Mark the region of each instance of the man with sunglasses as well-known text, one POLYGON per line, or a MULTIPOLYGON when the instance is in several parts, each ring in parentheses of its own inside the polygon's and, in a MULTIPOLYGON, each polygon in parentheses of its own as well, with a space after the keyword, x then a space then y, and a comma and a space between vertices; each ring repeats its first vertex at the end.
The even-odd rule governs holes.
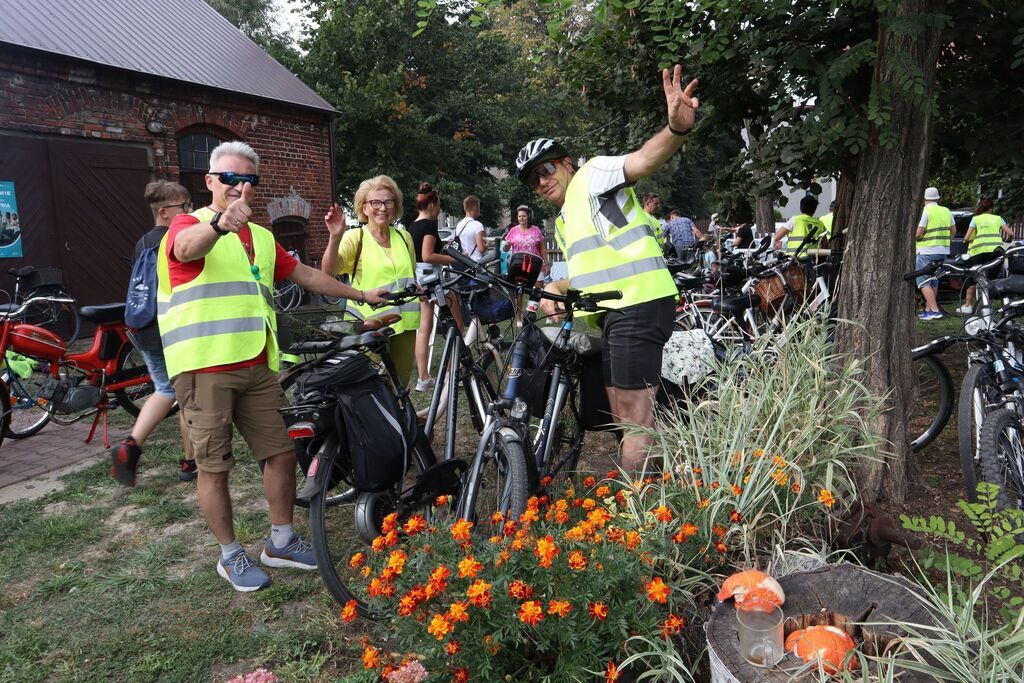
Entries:
POLYGON ((276 242, 270 230, 251 222, 254 187, 259 184, 259 157, 245 142, 224 142, 211 152, 206 184, 213 197, 209 206, 175 217, 159 251, 158 321, 169 375, 187 424, 198 472, 199 507, 222 549, 216 571, 240 592, 254 591, 269 585, 271 579, 235 539, 228 475, 233 465, 232 426, 237 427, 248 444, 254 458, 264 463, 264 487, 272 526, 259 559, 264 566, 316 570, 312 547, 296 534, 292 524, 296 481, 296 458, 279 409, 287 403, 278 381, 279 355, 272 291, 274 281, 289 279, 307 290, 372 304, 381 303, 386 290, 359 291, 297 261, 276 242))
MULTIPOLYGON (((613 420, 653 428, 654 395, 659 384, 663 347, 672 331, 677 290, 664 261, 652 219, 642 207, 631 185, 654 172, 682 147, 687 132, 693 127, 698 104, 695 79, 683 88, 682 69, 677 65, 672 72, 665 68, 661 78, 666 99, 668 125, 632 153, 618 157, 597 156, 577 169, 566 149, 556 141, 542 138, 529 142, 515 160, 519 179, 543 198, 561 209, 556 220, 556 238, 567 260, 569 279, 554 282, 547 288, 563 294, 570 286, 585 292, 622 291, 622 299, 604 302, 611 310, 603 317, 603 369, 613 420)), ((633 433, 622 440, 622 467, 632 474, 641 475, 652 439, 633 433)), ((542 302, 547 315, 557 315, 557 306, 549 301, 542 302)))

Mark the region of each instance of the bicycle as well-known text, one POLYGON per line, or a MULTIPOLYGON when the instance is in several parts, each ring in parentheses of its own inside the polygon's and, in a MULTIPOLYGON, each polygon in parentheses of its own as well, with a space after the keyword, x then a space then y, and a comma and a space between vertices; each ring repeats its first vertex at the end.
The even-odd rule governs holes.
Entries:
POLYGON ((153 391, 153 385, 143 358, 132 343, 124 321, 124 303, 82 307, 81 318, 96 325, 91 347, 85 352, 70 353, 61 337, 50 330, 21 321, 20 315, 32 307, 52 303, 70 303, 71 300, 52 297, 36 297, 26 301, 18 308, 0 315, 0 356, 7 357, 7 352, 12 351, 26 357, 33 366, 28 377, 21 377, 8 366, 5 380, 11 396, 5 405, 10 406, 9 421, 4 432, 12 438, 26 438, 38 432, 51 420, 62 425, 71 424, 91 415, 96 415, 85 443, 90 443, 101 421, 104 447, 109 447, 107 412, 120 405, 133 417, 138 415, 145 400, 153 391))
POLYGON ((76 300, 64 290, 62 270, 55 268, 38 268, 29 265, 7 271, 15 278, 15 288, 9 304, 0 304, 0 313, 9 313, 19 309, 25 301, 37 298, 38 302, 24 309, 20 316, 23 322, 52 330, 58 334, 66 346, 70 346, 79 338, 81 322, 76 300))
POLYGON ((319 354, 314 358, 301 363, 289 370, 289 381, 294 384, 315 372, 346 368, 357 356, 374 365, 387 378, 398 407, 398 422, 406 443, 407 473, 405 478, 384 492, 360 491, 355 482, 346 444, 347 438, 338 405, 338 393, 329 387, 297 394, 294 405, 281 409, 291 437, 308 456, 307 484, 303 492, 309 496, 311 539, 320 575, 331 595, 341 606, 354 599, 360 616, 376 617, 368 605, 368 595, 358 587, 365 585, 365 579, 359 574, 358 555, 367 549, 381 533, 384 518, 393 511, 402 519, 415 512, 430 516, 431 506, 439 496, 458 496, 465 463, 458 459, 437 460, 425 435, 420 428, 407 390, 399 380, 395 366, 387 348, 388 337, 393 333, 386 319, 372 319, 356 326, 354 335, 340 335, 328 342, 314 341, 294 345, 289 351, 298 354, 319 354))
POLYGON ((296 308, 301 304, 303 292, 302 288, 298 284, 289 280, 279 281, 274 283, 273 295, 275 308, 280 312, 287 312, 296 308))

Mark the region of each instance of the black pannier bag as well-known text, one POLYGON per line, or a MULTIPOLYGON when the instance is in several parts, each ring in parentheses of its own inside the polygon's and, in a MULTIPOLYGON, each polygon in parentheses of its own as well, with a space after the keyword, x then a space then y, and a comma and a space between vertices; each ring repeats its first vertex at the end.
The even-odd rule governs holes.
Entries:
POLYGON ((407 469, 408 444, 399 415, 398 404, 387 382, 379 373, 377 367, 364 355, 355 351, 347 351, 339 354, 297 381, 298 397, 320 393, 330 393, 338 402, 338 432, 341 439, 341 460, 351 462, 352 479, 358 490, 365 492, 384 492, 401 480, 407 469))
POLYGON ((539 280, 542 274, 543 260, 537 255, 526 252, 516 252, 510 256, 508 267, 508 277, 513 280, 522 284, 531 286, 539 280))

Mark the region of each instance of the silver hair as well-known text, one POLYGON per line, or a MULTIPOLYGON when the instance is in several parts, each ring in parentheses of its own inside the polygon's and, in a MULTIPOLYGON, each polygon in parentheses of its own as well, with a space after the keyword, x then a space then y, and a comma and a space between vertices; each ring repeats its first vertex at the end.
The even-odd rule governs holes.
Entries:
POLYGON ((245 143, 240 141, 227 141, 218 145, 210 154, 210 169, 211 171, 221 156, 236 156, 245 158, 252 162, 255 172, 258 172, 259 166, 259 157, 252 147, 245 143))

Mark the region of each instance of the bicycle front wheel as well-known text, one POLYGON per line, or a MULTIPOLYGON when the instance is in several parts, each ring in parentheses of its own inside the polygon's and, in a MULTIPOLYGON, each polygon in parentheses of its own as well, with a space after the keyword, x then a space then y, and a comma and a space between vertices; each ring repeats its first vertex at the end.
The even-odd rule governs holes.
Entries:
MULTIPOLYGON (((340 606, 355 600, 358 613, 365 618, 376 618, 381 615, 371 607, 368 590, 368 579, 362 575, 363 560, 370 554, 370 544, 380 533, 383 518, 395 510, 396 502, 392 493, 371 494, 359 492, 346 483, 341 476, 344 470, 339 443, 334 437, 326 439, 318 452, 320 458, 317 477, 323 485, 320 491, 311 498, 309 515, 311 540, 320 574, 329 593, 340 606), (330 488, 331 480, 338 482, 336 487, 330 488)), ((410 452, 412 463, 407 479, 416 479, 425 469, 429 460, 424 449, 428 448, 420 437, 410 452)))
POLYGON ((914 359, 916 392, 909 419, 909 431, 912 438, 911 451, 918 452, 933 442, 943 430, 951 415, 953 406, 953 386, 952 379, 944 363, 933 355, 926 355, 914 359))
POLYGON ((979 447, 981 480, 998 486, 997 504, 1000 509, 1007 508, 1024 509, 1024 446, 1022 442, 1024 430, 1016 413, 1008 409, 1000 409, 987 415, 983 424, 979 447))
MULTIPOLYGON (((467 498, 460 507, 465 517, 474 523, 477 528, 487 527, 493 514, 500 513, 506 519, 518 519, 525 510, 529 494, 529 487, 525 453, 517 437, 508 429, 501 429, 490 436, 490 442, 483 453, 475 486, 469 485, 464 490, 467 498)), ((470 468, 477 467, 475 462, 470 468)))
POLYGON ((18 439, 26 438, 37 433, 50 421, 53 410, 52 402, 44 398, 47 384, 50 378, 39 361, 32 361, 36 366, 29 377, 20 377, 8 368, 5 373, 9 394, 5 412, 7 416, 6 432, 11 438, 18 439))
POLYGON ((584 428, 582 422, 582 397, 575 379, 569 383, 564 404, 552 429, 543 475, 552 479, 547 489, 560 496, 564 491, 564 483, 575 473, 584 439, 584 428))
POLYGON ((975 502, 980 471, 979 449, 982 426, 989 408, 998 393, 995 381, 987 364, 976 364, 969 367, 962 381, 958 406, 958 426, 959 456, 962 470, 964 487, 968 501, 975 502))

